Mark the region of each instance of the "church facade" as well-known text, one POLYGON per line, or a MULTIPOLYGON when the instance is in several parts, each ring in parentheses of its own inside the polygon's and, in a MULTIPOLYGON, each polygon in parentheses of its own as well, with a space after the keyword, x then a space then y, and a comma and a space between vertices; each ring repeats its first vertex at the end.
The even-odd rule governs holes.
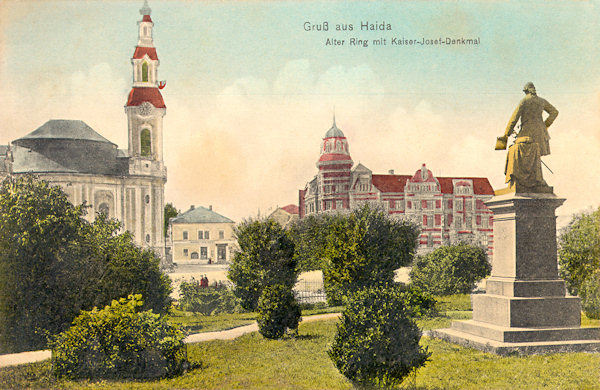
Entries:
POLYGON ((317 162, 318 173, 299 193, 299 206, 300 218, 317 213, 351 210, 365 203, 377 204, 390 214, 398 218, 411 220, 421 227, 418 252, 426 253, 442 245, 446 245, 460 241, 465 241, 480 245, 487 249, 488 255, 493 253, 493 215, 483 202, 493 197, 494 192, 487 178, 473 177, 435 177, 424 163, 413 175, 399 175, 390 170, 387 174, 375 174, 363 164, 354 165, 350 155, 348 142, 342 131, 337 126, 334 118, 332 127, 326 132, 320 147, 320 156, 317 162))
POLYGON ((89 207, 86 219, 93 220, 97 213, 103 213, 109 217, 119 219, 125 228, 133 234, 136 243, 141 246, 151 248, 164 259, 165 243, 163 232, 164 211, 164 190, 167 174, 163 161, 163 118, 166 113, 166 107, 161 94, 157 74, 159 63, 152 36, 153 22, 150 15, 151 11, 146 1, 140 12, 142 20, 138 22, 139 32, 138 42, 131 60, 133 70, 132 87, 124 107, 128 125, 128 149, 121 149, 80 120, 50 120, 32 132, 0 148, 0 176, 14 176, 33 174, 41 179, 61 186, 74 204, 86 203, 89 207))

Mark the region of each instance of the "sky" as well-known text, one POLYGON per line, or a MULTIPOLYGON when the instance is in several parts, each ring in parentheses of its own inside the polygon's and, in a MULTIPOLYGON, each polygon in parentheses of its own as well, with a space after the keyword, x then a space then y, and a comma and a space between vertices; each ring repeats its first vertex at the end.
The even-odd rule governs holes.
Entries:
MULTIPOLYGON (((552 154, 543 159, 553 172, 544 171, 545 179, 559 197, 568 199, 556 213, 567 215, 599 204, 600 171, 600 1, 352 1, 149 1, 154 23, 154 41, 160 61, 158 80, 168 80, 162 92, 168 110, 164 120, 164 158, 168 171, 165 198, 183 212, 192 205, 213 206, 214 210, 236 221, 298 201, 298 191, 315 175, 321 139, 331 126, 334 111, 337 125, 347 137, 354 164, 362 163, 376 173, 413 174, 424 163, 438 176, 487 177, 495 189, 504 187, 505 152, 493 150, 496 137, 502 135, 510 116, 522 97, 523 84, 533 80, 539 93, 561 112, 550 129, 552 154), (392 41, 433 39, 479 39, 479 45, 395 45, 392 41), (363 23, 383 25, 384 30, 360 30, 363 23), (351 39, 368 40, 368 47, 350 44, 351 39), (326 45, 327 40, 344 40, 344 45, 326 45), (386 45, 373 45, 375 39, 386 39, 386 45)), ((137 25, 143 1, 2 0, 0 8, 0 145, 22 137, 51 119, 80 119, 124 150, 127 146, 127 120, 123 108, 132 83, 131 59, 138 39, 137 25)))

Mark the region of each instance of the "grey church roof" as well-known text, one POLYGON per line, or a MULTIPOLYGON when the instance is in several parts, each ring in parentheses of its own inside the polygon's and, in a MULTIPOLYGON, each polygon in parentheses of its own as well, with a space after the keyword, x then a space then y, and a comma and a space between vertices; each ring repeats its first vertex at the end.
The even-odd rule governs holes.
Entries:
POLYGON ((37 139, 65 139, 84 140, 101 142, 113 144, 113 143, 103 137, 81 120, 50 120, 37 129, 18 140, 37 139))
POLYGON ((193 207, 176 217, 171 219, 171 223, 234 223, 234 221, 215 212, 210 209, 201 206, 197 207, 193 207))
POLYGON ((13 152, 13 173, 78 173, 120 176, 128 173, 128 160, 125 154, 117 152, 117 145, 104 138, 81 120, 50 120, 29 134, 12 142, 13 152))

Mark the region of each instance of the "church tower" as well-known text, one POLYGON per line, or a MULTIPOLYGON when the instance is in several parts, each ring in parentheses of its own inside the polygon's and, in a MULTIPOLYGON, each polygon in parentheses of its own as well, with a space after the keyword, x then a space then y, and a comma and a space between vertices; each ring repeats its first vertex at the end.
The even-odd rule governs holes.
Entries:
POLYGON ((316 165, 319 171, 317 176, 319 191, 321 195, 317 211, 341 210, 350 208, 349 199, 349 191, 351 172, 353 162, 350 156, 348 143, 346 138, 342 131, 337 127, 334 114, 332 127, 326 133, 321 146, 320 157, 316 165))
POLYGON ((139 28, 139 39, 131 62, 133 70, 133 85, 129 94, 125 110, 128 120, 128 153, 130 160, 130 173, 146 175, 151 174, 159 174, 164 170, 163 161, 163 117, 166 113, 166 107, 159 89, 159 83, 157 79, 157 73, 159 62, 156 50, 153 41, 153 23, 150 16, 151 11, 146 0, 140 12, 142 19, 138 24, 139 28))
POLYGON ((129 176, 136 179, 127 186, 124 200, 128 211, 125 217, 125 228, 134 233, 135 240, 143 246, 152 248, 164 258, 164 237, 163 232, 164 210, 164 186, 167 177, 163 159, 163 118, 166 113, 166 107, 159 89, 165 86, 158 81, 157 72, 159 62, 153 39, 153 24, 150 8, 145 0, 140 12, 142 20, 138 22, 138 41, 131 61, 133 73, 132 86, 125 107, 128 123, 128 170, 129 176))

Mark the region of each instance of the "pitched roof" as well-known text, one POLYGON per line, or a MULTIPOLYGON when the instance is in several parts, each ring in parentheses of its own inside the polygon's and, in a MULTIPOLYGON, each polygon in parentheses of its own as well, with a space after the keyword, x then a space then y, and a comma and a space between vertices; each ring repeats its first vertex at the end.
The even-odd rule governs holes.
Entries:
POLYGON ((280 208, 283 210, 291 214, 299 214, 299 207, 293 204, 290 204, 288 205, 280 208))
POLYGON ((133 58, 136 59, 141 59, 147 54, 150 59, 154 60, 158 60, 156 49, 157 48, 151 47, 145 47, 137 46, 134 53, 133 58))
POLYGON ((23 137, 16 140, 43 139, 70 139, 94 141, 106 143, 114 144, 99 134, 81 120, 49 120, 37 129, 23 137))
POLYGON ((453 193, 453 180, 459 179, 470 180, 472 181, 474 194, 483 195, 494 195, 494 191, 492 187, 487 178, 475 177, 462 177, 458 178, 446 177, 437 177, 438 181, 440 184, 442 193, 453 193))
POLYGON ((171 223, 234 223, 234 221, 215 212, 207 208, 201 206, 197 207, 193 207, 173 219, 171 219, 171 223))
POLYGON ((407 181, 412 177, 409 175, 393 175, 377 174, 373 174, 372 179, 373 185, 382 192, 404 192, 404 188, 407 181))
POLYGON ((163 98, 159 91, 157 87, 135 87, 130 91, 127 102, 126 106, 137 106, 147 101, 151 103, 158 108, 166 108, 163 98))

